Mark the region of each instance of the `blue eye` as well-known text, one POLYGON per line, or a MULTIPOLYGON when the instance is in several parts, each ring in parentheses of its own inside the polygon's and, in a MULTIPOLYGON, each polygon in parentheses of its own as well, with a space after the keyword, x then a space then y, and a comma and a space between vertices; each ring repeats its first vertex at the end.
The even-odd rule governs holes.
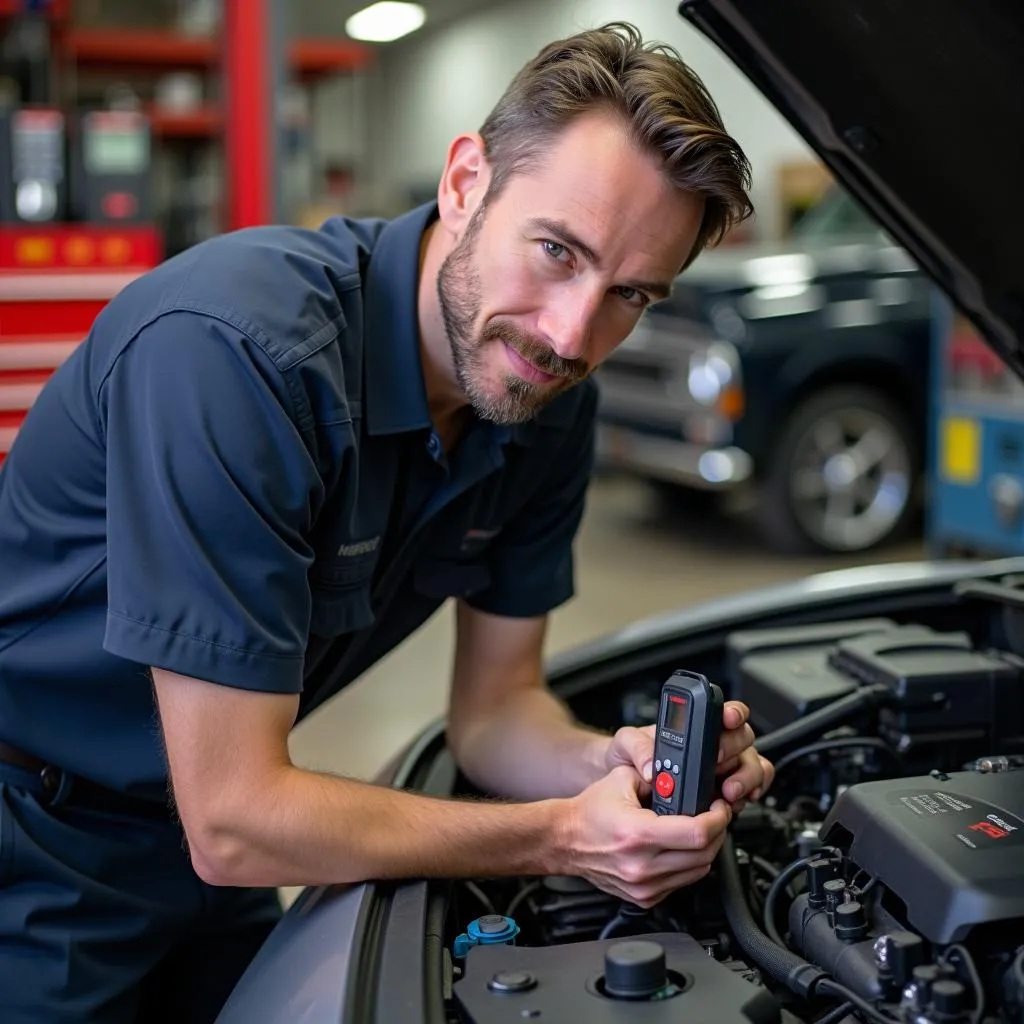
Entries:
POLYGON ((648 297, 637 289, 626 286, 622 286, 618 288, 619 295, 630 303, 635 305, 646 306, 648 302, 648 297))
POLYGON ((544 240, 542 245, 546 254, 553 259, 557 260, 561 260, 563 256, 569 255, 565 246, 559 243, 548 240, 544 240))

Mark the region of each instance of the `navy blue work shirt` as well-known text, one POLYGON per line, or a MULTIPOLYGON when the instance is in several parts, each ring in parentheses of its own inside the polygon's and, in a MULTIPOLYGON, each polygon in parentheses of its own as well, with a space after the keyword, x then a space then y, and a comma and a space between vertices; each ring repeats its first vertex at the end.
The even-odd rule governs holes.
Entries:
POLYGON ((518 617, 546 614, 573 594, 572 542, 582 515, 592 459, 596 390, 590 381, 562 394, 528 423, 508 428, 475 419, 448 459, 429 417, 418 346, 417 297, 420 238, 437 211, 432 204, 390 221, 334 218, 318 230, 268 226, 231 233, 192 247, 129 285, 100 313, 89 336, 43 389, 0 472, 0 738, 67 770, 135 795, 165 799, 167 778, 149 666, 247 690, 300 694, 300 717, 340 690, 422 624, 447 598, 456 596, 489 613, 518 617))

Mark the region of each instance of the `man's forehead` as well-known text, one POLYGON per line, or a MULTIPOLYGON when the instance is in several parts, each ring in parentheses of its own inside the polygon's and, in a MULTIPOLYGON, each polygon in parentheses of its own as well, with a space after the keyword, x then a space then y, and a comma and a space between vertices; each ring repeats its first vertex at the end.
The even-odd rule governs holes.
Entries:
POLYGON ((702 217, 703 203, 694 196, 680 204, 679 197, 669 197, 665 204, 648 212, 629 203, 617 204, 581 191, 561 193, 549 189, 532 196, 523 196, 515 210, 518 228, 530 237, 546 237, 568 244, 594 265, 615 270, 627 264, 632 271, 670 280, 678 274, 690 252, 702 217))
POLYGON ((653 158, 634 149, 619 132, 605 132, 602 140, 600 128, 585 143, 574 147, 579 153, 551 146, 540 160, 510 177, 509 196, 516 220, 523 225, 560 222, 604 259, 641 259, 663 273, 677 273, 688 257, 702 219, 704 203, 697 195, 682 193, 670 182, 653 158), (617 137, 620 143, 609 151, 607 144, 617 137), (604 143, 594 147, 595 138, 604 143))

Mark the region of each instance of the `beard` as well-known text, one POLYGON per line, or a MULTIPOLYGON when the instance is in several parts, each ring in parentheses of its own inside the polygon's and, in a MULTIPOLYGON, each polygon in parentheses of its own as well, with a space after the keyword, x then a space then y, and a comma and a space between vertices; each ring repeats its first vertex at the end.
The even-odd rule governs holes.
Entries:
POLYGON ((456 382, 475 412, 480 418, 502 425, 512 425, 528 421, 545 405, 588 375, 588 366, 583 359, 569 360, 559 356, 545 343, 526 334, 510 321, 496 317, 478 327, 482 302, 482 290, 477 269, 477 245, 486 206, 485 202, 475 211, 464 236, 443 262, 438 273, 437 288, 440 308, 450 346, 456 382), (503 373, 497 384, 489 381, 487 351, 502 342, 538 369, 555 377, 554 381, 534 383, 510 372, 503 373))

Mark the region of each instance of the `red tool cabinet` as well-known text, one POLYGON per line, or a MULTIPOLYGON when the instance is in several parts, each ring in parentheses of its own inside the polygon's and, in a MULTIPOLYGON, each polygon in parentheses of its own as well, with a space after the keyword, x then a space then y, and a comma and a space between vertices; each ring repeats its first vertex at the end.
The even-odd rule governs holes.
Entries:
POLYGON ((0 464, 10 450, 18 429, 46 381, 87 334, 97 314, 125 285, 160 262, 163 250, 158 232, 150 227, 117 228, 88 225, 63 225, 34 228, 0 227, 0 464))

